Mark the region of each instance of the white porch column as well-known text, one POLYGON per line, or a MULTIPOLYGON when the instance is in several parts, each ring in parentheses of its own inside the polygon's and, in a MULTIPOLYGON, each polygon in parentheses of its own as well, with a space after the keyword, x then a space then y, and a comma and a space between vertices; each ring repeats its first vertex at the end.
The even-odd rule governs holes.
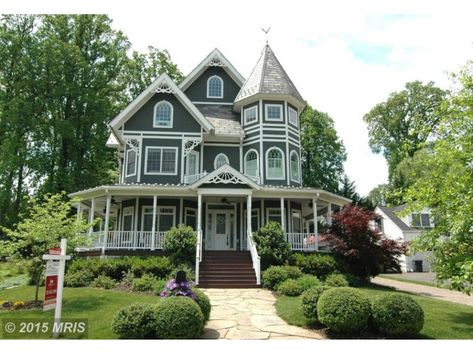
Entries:
POLYGON ((79 221, 81 217, 81 205, 80 201, 77 205, 77 221, 79 221))
POLYGON ((106 200, 106 209, 105 216, 104 235, 104 241, 102 247, 102 256, 104 256, 107 243, 109 228, 110 214, 111 200, 111 196, 112 195, 108 194, 106 200))
MULTIPOLYGON (((91 202, 91 206, 89 210, 89 214, 88 223, 91 224, 93 223, 95 210, 95 198, 92 198, 91 202)), ((92 224, 89 228, 88 234, 89 238, 92 234, 93 232, 93 227, 92 224)))
POLYGON ((280 199, 280 206, 281 212, 280 210, 281 216, 281 227, 284 233, 286 233, 286 217, 285 212, 284 199, 282 196, 280 199))
POLYGON ((315 242, 316 248, 317 252, 319 248, 318 243, 318 229, 317 218, 318 220, 317 211, 317 200, 314 198, 312 201, 313 207, 313 211, 314 229, 314 233, 316 244, 315 242))
POLYGON ((329 201, 327 209, 327 223, 330 227, 332 224, 332 205, 329 201))
POLYGON ((251 219, 252 213, 252 198, 251 194, 248 194, 247 197, 247 239, 250 234, 251 234, 252 228, 252 223, 251 219))
POLYGON ((156 233, 156 221, 157 203, 157 195, 154 195, 153 198, 153 208, 152 227, 152 231, 151 246, 151 250, 155 251, 156 233))
POLYGON ((138 242, 138 232, 139 228, 138 226, 139 208, 139 197, 136 198, 135 206, 134 229, 133 246, 133 250, 135 250, 138 242))
POLYGON ((198 197, 198 203, 197 220, 197 231, 201 231, 202 217, 202 196, 199 192, 198 197))

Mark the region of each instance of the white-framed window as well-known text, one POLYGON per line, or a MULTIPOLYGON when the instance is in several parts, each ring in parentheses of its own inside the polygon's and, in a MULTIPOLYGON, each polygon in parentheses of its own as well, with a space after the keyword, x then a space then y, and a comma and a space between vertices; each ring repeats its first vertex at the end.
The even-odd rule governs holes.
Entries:
POLYGON ((283 120, 283 116, 282 112, 283 110, 283 106, 279 104, 266 104, 265 107, 265 116, 267 121, 281 121, 283 120))
MULTIPOLYGON (((260 209, 258 208, 253 208, 251 212, 251 226, 252 232, 256 232, 260 227, 260 209)), ((243 217, 244 219, 244 233, 246 233, 247 225, 247 211, 245 208, 243 217)))
POLYGON ((173 108, 172 104, 164 100, 157 103, 154 107, 154 114, 153 127, 172 128, 173 124, 173 108))
POLYGON ((280 208, 267 208, 266 211, 266 220, 267 222, 271 221, 275 221, 279 223, 279 224, 283 223, 281 221, 281 212, 280 208))
POLYGON ((186 158, 186 175, 195 175, 199 173, 199 152, 195 151, 190 151, 186 158))
POLYGON ((255 149, 251 149, 245 154, 244 159, 244 170, 246 175, 255 177, 259 176, 259 164, 258 153, 255 149))
POLYGON ((244 124, 247 125, 258 121, 258 110, 257 106, 254 106, 244 109, 244 124))
POLYGON ((167 231, 173 227, 175 226, 176 218, 176 207, 174 206, 158 206, 157 209, 157 226, 156 230, 159 231, 167 231))
POLYGON ((214 162, 214 169, 217 169, 225 164, 229 164, 229 160, 227 156, 223 153, 220 153, 215 157, 214 162))
POLYGON ((429 213, 412 213, 411 216, 411 225, 412 227, 421 228, 431 228, 432 226, 430 215, 429 213))
POLYGON ((302 231, 302 213, 300 210, 292 209, 291 213, 292 221, 291 220, 292 226, 292 232, 297 233, 301 233, 302 231))
POLYGON ((209 77, 207 81, 207 98, 223 98, 223 95, 224 85, 223 81, 219 76, 215 75, 210 77, 209 77))
POLYGON ((150 175, 177 175, 177 155, 178 147, 157 147, 149 146, 146 147, 145 162, 145 174, 150 175))
POLYGON ((121 230, 126 231, 131 231, 133 230, 134 220, 134 207, 126 207, 122 209, 122 221, 121 230))
POLYGON ((298 116, 298 112, 294 109, 291 107, 289 107, 288 110, 288 120, 290 124, 295 126, 298 127, 299 127, 298 116))
POLYGON ((195 230, 197 230, 197 209, 188 207, 186 207, 185 210, 185 220, 184 218, 185 224, 186 226, 190 226, 191 227, 195 230))
POLYGON ((266 175, 267 179, 280 180, 285 180, 284 161, 284 154, 281 149, 276 147, 271 147, 273 148, 268 149, 266 153, 266 175))
POLYGON ((137 171, 137 155, 135 150, 129 149, 126 154, 126 164, 125 169, 126 169, 125 173, 125 177, 128 177, 136 175, 137 171))
POLYGON ((142 211, 141 230, 144 231, 152 231, 153 217, 153 207, 151 206, 144 206, 142 207, 142 211))
POLYGON ((297 152, 293 150, 290 154, 290 176, 291 180, 296 182, 300 182, 300 163, 299 156, 297 152))

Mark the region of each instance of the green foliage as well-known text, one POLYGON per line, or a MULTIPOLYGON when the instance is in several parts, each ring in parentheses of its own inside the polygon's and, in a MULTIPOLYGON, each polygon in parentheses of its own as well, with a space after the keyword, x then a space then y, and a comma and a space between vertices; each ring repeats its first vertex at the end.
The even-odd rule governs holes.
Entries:
POLYGON ((131 259, 131 270, 136 277, 140 277, 146 274, 152 275, 157 278, 166 278, 171 271, 173 266, 169 258, 165 257, 150 257, 146 258, 135 258, 131 259))
POLYGON ((334 273, 327 276, 324 283, 326 286, 333 287, 344 287, 349 286, 349 283, 346 277, 342 274, 336 273, 334 273))
POLYGON ((317 303, 318 318, 320 322, 328 327, 332 332, 340 334, 351 334, 358 333, 367 328, 370 315, 370 301, 364 294, 355 289, 347 287, 339 287, 337 288, 332 288, 322 293, 317 303))
POLYGON ((156 322, 156 337, 163 339, 194 339, 199 337, 203 331, 204 321, 204 316, 199 306, 195 301, 188 297, 168 297, 163 299, 157 304, 155 312, 156 322))
POLYGON ((154 290, 153 290, 155 295, 159 296, 162 291, 164 290, 167 283, 168 282, 164 279, 158 279, 160 280, 156 280, 156 281, 154 284, 154 290))
POLYGON ((318 111, 308 104, 300 116, 301 134, 301 144, 302 152, 301 154, 303 181, 304 186, 317 187, 336 193, 344 172, 343 165, 346 159, 346 153, 345 148, 334 127, 333 119, 326 113, 318 111))
POLYGON ((301 284, 297 280, 291 279, 287 279, 279 284, 277 287, 277 292, 280 294, 288 296, 297 296, 301 295, 304 290, 304 289, 301 284))
POLYGON ((170 279, 175 279, 178 271, 184 271, 186 274, 186 279, 189 281, 193 281, 195 278, 195 272, 192 268, 187 265, 189 264, 180 264, 172 269, 170 273, 168 274, 167 278, 170 279))
POLYGON ((109 289, 116 287, 117 283, 116 281, 109 277, 104 275, 101 275, 94 279, 90 285, 91 287, 109 289))
POLYGON ((197 288, 193 288, 193 291, 195 295, 196 296, 195 301, 199 306, 201 310, 204 317, 204 324, 208 321, 210 317, 211 307, 210 299, 208 297, 204 292, 197 288))
POLYGON ((144 303, 134 303, 118 311, 112 323, 112 331, 122 339, 150 339, 155 338, 156 319, 155 316, 155 305, 144 303))
POLYGON ((318 278, 322 278, 329 274, 338 270, 337 262, 333 256, 326 254, 304 253, 297 253, 293 255, 292 259, 293 264, 301 269, 303 273, 314 275, 318 277, 318 278))
POLYGON ((174 227, 165 233, 164 241, 163 246, 164 251, 168 252, 171 256, 172 261, 176 264, 180 264, 188 262, 192 262, 195 258, 195 253, 197 240, 197 236, 195 231, 190 226, 180 225, 178 227, 174 227))
POLYGON ((301 277, 302 273, 298 267, 292 266, 272 266, 262 272, 262 279, 264 287, 272 290, 276 290, 279 284, 288 279, 297 279, 301 277))
POLYGON ((304 315, 309 321, 311 323, 315 323, 318 321, 317 308, 317 302, 321 295, 326 289, 321 286, 314 286, 303 292, 301 301, 301 305, 304 315))
POLYGON ((298 284, 303 290, 304 291, 309 289, 315 286, 321 285, 321 283, 316 276, 308 275, 303 275, 303 276, 299 278, 296 280, 298 284))
POLYGON ((263 270, 272 265, 282 265, 288 262, 291 251, 289 243, 285 239, 283 230, 278 222, 270 221, 253 234, 253 238, 256 244, 257 250, 261 260, 261 266, 263 270))
POLYGON ((136 292, 142 292, 153 291, 157 282, 157 280, 154 276, 146 274, 144 274, 141 278, 137 278, 133 279, 132 284, 132 290, 136 292))
POLYGON ((79 270, 72 272, 67 273, 65 276, 64 283, 66 287, 88 287, 95 278, 95 275, 89 270, 84 269, 86 270, 79 270))
POLYGON ((424 323, 424 313, 422 308, 411 296, 400 294, 389 294, 374 300, 371 307, 372 311, 372 321, 376 329, 386 335, 394 337, 414 337, 422 330, 424 323))

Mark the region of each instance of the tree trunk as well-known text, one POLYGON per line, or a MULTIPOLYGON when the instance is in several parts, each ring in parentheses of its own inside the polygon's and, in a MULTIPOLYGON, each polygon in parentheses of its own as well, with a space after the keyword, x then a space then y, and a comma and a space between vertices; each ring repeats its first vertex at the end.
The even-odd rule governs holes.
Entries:
POLYGON ((40 281, 41 277, 37 277, 35 281, 35 302, 37 302, 39 297, 39 293, 40 281))

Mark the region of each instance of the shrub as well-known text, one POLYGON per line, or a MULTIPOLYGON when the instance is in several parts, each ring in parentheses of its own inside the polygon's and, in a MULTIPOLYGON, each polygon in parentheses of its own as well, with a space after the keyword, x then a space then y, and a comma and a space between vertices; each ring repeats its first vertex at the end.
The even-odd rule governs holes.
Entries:
POLYGON ((176 264, 184 263, 193 261, 195 257, 195 253, 197 238, 196 232, 191 227, 183 225, 179 225, 178 228, 174 227, 165 233, 164 241, 163 246, 164 251, 170 253, 173 262, 176 264))
POLYGON ((127 288, 131 288, 132 287, 132 283, 135 278, 134 275, 131 270, 126 271, 128 272, 124 272, 122 278, 120 282, 121 285, 127 287, 127 288))
POLYGON ((362 279, 350 273, 343 273, 350 287, 358 287, 362 286, 366 283, 365 280, 362 279))
POLYGON ((12 309, 15 310, 21 309, 25 308, 25 302, 23 301, 15 301, 12 306, 12 309))
POLYGON ((158 279, 150 275, 146 274, 141 277, 142 278, 137 278, 133 279, 132 284, 132 290, 135 291, 140 292, 153 291, 156 283, 158 279))
POLYGON ((166 285, 164 290, 160 294, 161 297, 182 296, 191 297, 189 298, 195 299, 195 294, 191 288, 191 284, 187 281, 185 273, 182 271, 177 274, 176 278, 169 281, 166 285))
POLYGON ((297 280, 292 279, 288 279, 280 283, 277 287, 277 292, 280 294, 288 296, 297 296, 301 295, 304 290, 301 285, 297 282, 297 280))
POLYGON ((261 266, 263 270, 272 265, 282 265, 288 262, 291 251, 289 243, 285 239, 284 233, 279 223, 277 222, 271 221, 259 229, 253 236, 257 249, 258 253, 261 258, 261 266))
POLYGON ((116 315, 112 323, 112 331, 123 339, 148 339, 155 338, 156 319, 155 318, 155 305, 135 303, 120 310, 116 315))
POLYGON ((326 279, 325 280, 325 285, 332 287, 344 287, 349 286, 349 284, 345 276, 341 274, 335 273, 328 275, 326 279))
POLYGON ((357 333, 363 330, 367 327, 370 314, 370 304, 369 299, 358 290, 348 287, 332 288, 322 293, 317 303, 317 312, 319 321, 323 324, 330 328, 331 331, 341 334, 348 334, 357 333))
POLYGON ((317 278, 317 277, 310 275, 303 275, 303 276, 299 278, 296 280, 299 285, 303 290, 304 291, 309 289, 312 287, 316 286, 321 285, 321 283, 317 278))
POLYGON ((99 276, 93 280, 90 286, 93 287, 98 288, 111 289, 115 287, 117 283, 116 282, 116 281, 109 277, 104 275, 101 275, 99 276))
POLYGON ((151 275, 159 279, 166 278, 171 271, 173 266, 169 258, 165 257, 149 257, 147 258, 136 258, 132 259, 131 266, 131 270, 135 277, 141 277, 146 274, 151 275))
POLYGON ((68 273, 65 275, 64 282, 65 286, 70 287, 85 287, 89 286, 94 279, 95 277, 94 273, 86 269, 81 269, 83 270, 77 270, 73 272, 68 273))
POLYGON ((104 260, 100 260, 97 271, 99 275, 102 274, 116 281, 120 281, 125 273, 131 268, 133 261, 140 260, 136 258, 125 257, 123 258, 108 258, 104 260))
POLYGON ((195 295, 195 300, 196 302, 199 306, 201 310, 204 317, 204 323, 206 323, 209 319, 210 318, 211 306, 210 300, 206 294, 202 291, 200 289, 194 288, 193 291, 195 295))
POLYGON ((166 280, 162 279, 159 279, 158 281, 157 279, 154 285, 154 294, 159 296, 160 295, 163 290, 164 292, 167 283, 166 280))
POLYGON ((72 274, 77 272, 86 270, 92 274, 94 279, 96 277, 100 274, 100 264, 103 260, 96 258, 80 258, 72 260, 70 263, 67 263, 67 274, 72 274))
POLYGON ((195 279, 195 271, 190 267, 186 264, 180 264, 172 269, 168 274, 166 278, 169 279, 175 279, 178 272, 180 271, 184 271, 186 275, 187 280, 192 281, 195 279))
POLYGON ((306 253, 304 254, 297 253, 293 255, 293 259, 292 263, 296 266, 300 268, 302 272, 316 276, 322 278, 329 274, 334 272, 338 270, 337 262, 333 256, 325 254, 306 253))
POLYGON ((317 304, 318 300, 321 295, 326 289, 322 286, 315 286, 303 292, 302 297, 301 303, 304 316, 308 319, 310 323, 314 323, 318 321, 317 308, 317 304))
POLYGON ((157 337, 163 339, 191 339, 198 338, 202 333, 204 322, 204 316, 199 306, 195 301, 188 297, 169 297, 167 298, 162 298, 160 302, 157 305, 155 311, 156 325, 155 329, 157 337))
POLYGON ((302 276, 302 272, 296 267, 292 266, 271 266, 262 273, 263 286, 274 291, 280 283, 288 279, 296 279, 302 276))
POLYGON ((377 330, 389 336, 396 337, 413 337, 419 333, 422 330, 424 322, 424 313, 422 307, 411 297, 407 295, 397 294, 388 294, 390 295, 383 296, 373 301, 372 306, 372 318, 373 324, 377 330))

